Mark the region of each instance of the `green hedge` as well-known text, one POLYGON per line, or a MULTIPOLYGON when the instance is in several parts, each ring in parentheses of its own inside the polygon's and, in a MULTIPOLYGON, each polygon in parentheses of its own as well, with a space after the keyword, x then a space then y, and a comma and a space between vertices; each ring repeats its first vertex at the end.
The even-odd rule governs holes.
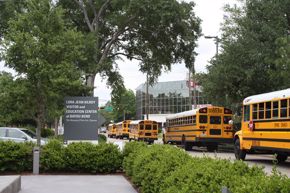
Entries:
MULTIPOLYGON (((50 140, 49 143, 41 148, 40 156, 40 170, 46 172, 74 172, 81 173, 79 172, 92 173, 112 173, 122 169, 123 156, 118 147, 112 144, 108 144, 104 143, 96 145, 89 143, 73 143, 66 146, 65 148, 59 140, 50 140)), ((17 143, 9 141, 10 142, 0 142, 0 172, 13 172, 32 171, 32 151, 34 143, 17 143)))
MULTIPOLYGON (((180 149, 167 145, 154 145, 149 147, 142 145, 137 145, 137 148, 130 153, 124 160, 123 166, 127 175, 131 176, 132 182, 141 188, 141 192, 145 193, 150 192, 160 192, 161 184, 163 184, 166 176, 168 176, 176 169, 182 165, 188 162, 191 158, 186 152, 180 149)), ((125 147, 124 152, 128 151, 128 148, 135 149, 131 146, 126 144, 125 147)))
POLYGON ((17 143, 10 141, 0 141, 0 172, 5 172, 9 171, 16 172, 31 171, 32 169, 32 154, 33 144, 31 143, 17 143))
POLYGON ((106 136, 102 134, 98 134, 98 143, 106 143, 107 141, 107 137, 106 136))
POLYGON ((241 161, 232 162, 228 160, 206 158, 196 158, 190 157, 187 153, 180 149, 165 145, 155 145, 146 147, 138 145, 134 148, 134 144, 128 145, 126 144, 124 152, 128 147, 130 153, 125 156, 123 164, 124 169, 127 175, 131 177, 132 182, 140 188, 141 192, 146 193, 153 193, 157 192, 168 193, 193 193, 197 192, 202 193, 215 192, 219 193, 223 187, 228 187, 232 193, 264 192, 271 193, 289 193, 290 187, 290 179, 274 171, 272 175, 267 176, 260 167, 250 167, 245 163, 241 161))
POLYGON ((58 171, 75 172, 98 173, 108 173, 115 172, 121 169, 123 156, 116 145, 103 143, 96 145, 89 143, 82 143, 84 142, 76 143, 70 143, 67 147, 63 147, 59 141, 55 140, 56 141, 50 141, 43 149, 41 153, 41 168, 45 171, 58 171))

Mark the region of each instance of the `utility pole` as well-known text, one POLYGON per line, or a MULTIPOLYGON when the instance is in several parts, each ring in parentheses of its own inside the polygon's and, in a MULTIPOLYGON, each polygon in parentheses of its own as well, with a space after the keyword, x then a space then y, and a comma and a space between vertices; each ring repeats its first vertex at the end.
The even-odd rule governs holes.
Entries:
POLYGON ((194 68, 194 64, 192 64, 192 65, 189 69, 189 78, 188 82, 189 92, 189 109, 192 110, 192 98, 193 100, 193 108, 196 109, 197 107, 196 94, 196 90, 195 77, 191 75, 193 75, 194 68), (191 85, 192 81, 194 83, 193 92, 193 96, 192 93, 192 83, 191 85))
POLYGON ((189 110, 192 110, 192 98, 191 83, 191 68, 193 67, 189 67, 188 83, 189 93, 189 110))
POLYGON ((219 43, 221 39, 217 36, 203 36, 207 39, 214 39, 216 46, 216 57, 218 57, 218 56, 219 52, 218 54, 219 43))
POLYGON ((148 92, 149 88, 148 77, 148 73, 147 71, 146 80, 146 118, 148 121, 149 117, 149 94, 148 92))

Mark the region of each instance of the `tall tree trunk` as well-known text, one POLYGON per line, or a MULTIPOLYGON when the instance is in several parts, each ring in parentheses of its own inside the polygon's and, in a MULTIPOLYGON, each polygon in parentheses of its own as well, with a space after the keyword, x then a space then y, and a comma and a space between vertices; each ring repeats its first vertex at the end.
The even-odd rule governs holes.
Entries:
POLYGON ((45 103, 44 98, 39 92, 39 96, 38 94, 36 101, 37 101, 37 111, 36 115, 37 127, 36 132, 37 142, 37 146, 40 146, 41 144, 41 129, 42 129, 44 125, 45 115, 45 103))
POLYGON ((58 125, 59 121, 57 117, 56 119, 55 117, 54 122, 55 136, 58 136, 58 125))
POLYGON ((87 76, 86 84, 90 89, 91 87, 92 91, 91 96, 95 95, 94 94, 94 87, 95 89, 94 83, 96 75, 97 74, 91 74, 87 76))

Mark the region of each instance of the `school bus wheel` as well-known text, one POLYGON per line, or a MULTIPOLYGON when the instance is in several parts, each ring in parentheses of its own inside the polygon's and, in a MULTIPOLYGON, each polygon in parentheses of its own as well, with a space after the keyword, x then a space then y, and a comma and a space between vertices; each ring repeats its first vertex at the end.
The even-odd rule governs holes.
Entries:
POLYGON ((218 144, 209 144, 205 147, 207 147, 207 151, 209 152, 213 152, 218 150, 218 144))
POLYGON ((285 154, 277 154, 276 159, 278 162, 278 163, 282 163, 286 161, 288 156, 285 154))
POLYGON ((240 146, 240 140, 241 139, 237 138, 234 143, 234 150, 235 156, 237 160, 245 160, 246 155, 246 151, 241 149, 240 146))

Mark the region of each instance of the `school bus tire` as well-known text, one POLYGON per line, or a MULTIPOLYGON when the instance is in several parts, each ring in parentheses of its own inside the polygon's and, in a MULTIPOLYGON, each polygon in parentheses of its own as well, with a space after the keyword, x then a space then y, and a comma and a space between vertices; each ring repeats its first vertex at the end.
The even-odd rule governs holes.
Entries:
POLYGON ((216 144, 210 144, 205 147, 207 147, 207 151, 210 152, 212 152, 217 151, 218 147, 218 145, 216 144))
POLYGON ((188 151, 192 150, 193 145, 191 143, 187 142, 185 142, 184 147, 185 150, 188 151))
POLYGON ((282 163, 286 161, 288 157, 286 154, 279 153, 278 155, 277 153, 276 160, 279 162, 277 163, 282 163))
POLYGON ((241 139, 237 138, 234 143, 234 150, 235 156, 237 160, 245 160, 246 155, 246 151, 241 149, 240 146, 240 140, 241 139))

